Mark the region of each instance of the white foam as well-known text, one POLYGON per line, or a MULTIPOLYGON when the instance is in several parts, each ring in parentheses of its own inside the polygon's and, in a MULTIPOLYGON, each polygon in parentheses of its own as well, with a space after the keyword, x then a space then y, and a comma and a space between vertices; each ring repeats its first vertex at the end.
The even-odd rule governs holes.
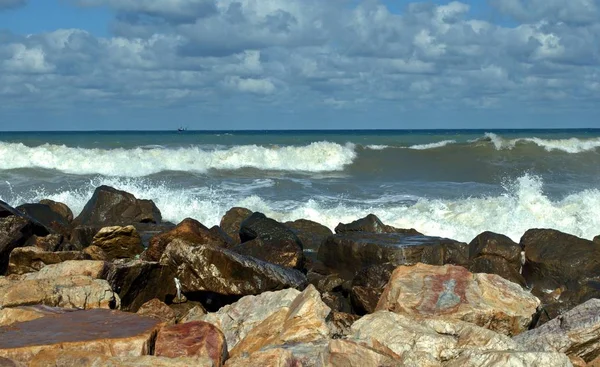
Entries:
POLYGON ((342 171, 346 165, 351 164, 356 157, 355 146, 351 144, 342 145, 329 142, 315 142, 305 146, 268 147, 253 145, 237 146, 226 149, 207 150, 199 147, 193 147, 173 149, 154 148, 116 149, 88 149, 46 144, 36 147, 29 147, 19 143, 0 143, 0 170, 22 168, 44 168, 74 174, 99 174, 107 176, 140 177, 164 171, 205 172, 210 169, 233 170, 248 167, 264 170, 318 172, 342 171))
POLYGON ((365 148, 372 150, 383 150, 389 148, 389 146, 387 145, 367 145, 365 148))
POLYGON ((521 143, 532 143, 548 151, 560 151, 573 154, 593 151, 600 147, 600 138, 588 139, 568 138, 570 139, 544 139, 536 137, 511 139, 507 139, 493 133, 485 133, 484 138, 482 139, 477 139, 470 142, 490 141, 497 150, 509 150, 521 143))
POLYGON ((177 188, 167 184, 150 184, 146 179, 126 178, 96 178, 82 189, 67 189, 56 192, 34 191, 17 195, 11 192, 10 197, 1 198, 13 206, 26 202, 35 202, 45 198, 64 202, 72 208, 75 214, 79 213, 98 185, 105 184, 130 192, 139 198, 153 199, 166 220, 178 222, 187 217, 192 217, 209 226, 218 224, 223 214, 233 206, 243 206, 255 211, 260 211, 271 217, 281 221, 295 220, 302 218, 319 222, 333 229, 340 222, 347 223, 371 213, 377 214, 384 223, 401 228, 415 228, 425 234, 446 237, 469 242, 482 231, 491 231, 507 235, 517 242, 526 230, 533 228, 552 228, 584 238, 591 239, 600 233, 600 218, 597 214, 597 209, 600 205, 600 190, 587 190, 574 193, 560 200, 551 200, 544 194, 542 180, 536 176, 526 175, 505 186, 505 193, 498 196, 465 198, 460 200, 416 199, 416 203, 403 203, 388 205, 384 202, 347 200, 344 196, 312 199, 307 201, 272 201, 242 192, 237 197, 225 192, 222 188, 207 187, 193 188, 177 188))
POLYGON ((456 143, 456 141, 454 140, 445 140, 443 141, 425 144, 415 145, 410 146, 409 149, 420 150, 425 150, 439 148, 452 144, 456 143))

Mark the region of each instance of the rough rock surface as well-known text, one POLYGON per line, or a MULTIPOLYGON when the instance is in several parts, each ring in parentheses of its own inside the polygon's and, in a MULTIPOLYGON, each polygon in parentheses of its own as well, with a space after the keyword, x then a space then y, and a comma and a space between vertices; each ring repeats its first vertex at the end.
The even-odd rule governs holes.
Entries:
POLYGON ((160 211, 151 200, 144 200, 135 198, 132 194, 107 186, 100 186, 95 191, 91 198, 86 204, 79 216, 73 220, 76 225, 95 225, 104 226, 127 225, 137 223, 160 223, 162 219, 160 211))
POLYGON ((319 248, 326 238, 334 234, 328 227, 316 222, 304 219, 299 219, 299 220, 283 223, 295 233, 302 243, 305 251, 317 252, 319 248))
POLYGON ((353 232, 387 233, 415 234, 419 235, 422 234, 414 229, 401 229, 386 225, 376 216, 373 214, 368 214, 365 218, 361 218, 353 222, 346 224, 339 223, 335 228, 335 232, 338 234, 353 232))
POLYGON ((519 344, 532 351, 558 351, 571 356, 581 357, 584 361, 589 362, 600 356, 600 299, 592 299, 582 304, 535 329, 523 333, 513 338, 519 344))
POLYGON ((125 258, 133 258, 141 253, 144 249, 142 245, 140 236, 137 231, 132 225, 129 225, 124 227, 118 226, 104 227, 94 235, 92 242, 92 246, 96 246, 102 249, 109 260, 125 258))
POLYGON ((184 292, 210 291, 223 295, 247 295, 289 288, 303 288, 307 283, 306 277, 299 271, 267 263, 251 257, 247 257, 226 249, 203 245, 196 245, 177 239, 169 244, 161 259, 161 264, 169 266, 180 280, 184 292))
POLYGON ((173 325, 176 321, 176 315, 174 311, 167 305, 163 302, 155 298, 145 303, 140 307, 136 313, 141 316, 152 317, 157 319, 163 322, 168 325, 173 325))
POLYGON ((11 308, 4 308, 0 309, 0 326, 4 326, 20 322, 24 322, 54 314, 72 311, 68 309, 52 307, 41 305, 34 305, 32 306, 22 306, 11 308))
POLYGON ((109 356, 105 353, 80 351, 76 350, 67 350, 49 349, 39 353, 29 362, 29 367, 88 367, 188 367, 192 366, 197 367, 214 367, 213 361, 208 358, 184 357, 174 358, 151 356, 153 355, 133 356, 119 356, 113 357, 109 356))
POLYGON ((65 204, 61 202, 57 202, 52 200, 46 199, 42 200, 40 200, 39 203, 42 204, 49 206, 51 210, 58 214, 62 217, 69 223, 73 221, 74 217, 72 210, 65 204))
POLYGON ((439 317, 449 319, 458 319, 476 324, 506 335, 515 335, 527 329, 531 323, 532 317, 540 303, 536 297, 525 291, 518 285, 493 274, 472 274, 463 267, 450 265, 440 266, 419 264, 412 266, 400 266, 393 273, 385 289, 377 306, 377 310, 388 310, 414 317, 439 317))
POLYGON ((183 356, 187 357, 191 356, 208 357, 213 360, 215 366, 222 366, 228 355, 227 345, 223 333, 215 326, 209 323, 201 321, 191 322, 165 327, 160 330, 157 337, 155 347, 155 356, 161 356, 175 358, 183 356))
POLYGON ((352 286, 350 296, 354 312, 360 315, 374 312, 383 290, 390 278, 393 271, 395 270, 396 266, 390 263, 386 263, 365 267, 359 271, 352 281, 352 286))
POLYGON ((100 260, 105 261, 107 260, 107 256, 106 254, 100 247, 96 246, 89 246, 85 248, 84 248, 82 252, 88 256, 89 256, 91 260, 100 260))
POLYGON ((34 203, 27 203, 14 208, 27 216, 34 219, 48 229, 53 233, 63 234, 64 235, 69 233, 70 229, 70 223, 67 218, 53 210, 49 205, 34 203))
POLYGON ((151 238, 149 246, 142 256, 142 259, 149 261, 159 261, 165 249, 170 242, 177 238, 184 240, 191 243, 209 245, 213 245, 219 247, 227 247, 228 243, 220 236, 216 234, 196 220, 191 218, 187 218, 182 221, 174 228, 167 232, 159 234, 151 238))
POLYGON ((49 234, 48 230, 42 226, 38 225, 24 217, 11 214, 14 209, 6 205, 0 200, 0 275, 5 274, 7 270, 10 254, 15 248, 25 246, 28 239, 34 235, 45 236, 49 234))
POLYGON ((52 315, 26 322, 14 324, 0 328, 0 357, 9 358, 27 364, 42 350, 73 350, 92 353, 99 352, 109 356, 133 356, 150 354, 151 342, 159 327, 160 321, 154 319, 117 311, 94 309, 96 310, 78 311, 52 315))
POLYGON ((359 270, 365 267, 379 264, 390 263, 394 265, 414 264, 420 262, 435 265, 454 264, 463 265, 468 263, 468 244, 449 239, 419 235, 392 233, 347 232, 328 237, 319 250, 318 259, 328 267, 335 270, 346 279, 351 280, 359 270))
POLYGON ((87 260, 92 258, 88 255, 77 251, 69 251, 51 252, 45 251, 37 247, 21 247, 13 250, 10 255, 9 260, 7 274, 23 274, 38 271, 47 265, 60 263, 69 260, 87 260))
POLYGON ((303 367, 302 363, 294 357, 291 351, 281 348, 275 348, 262 351, 260 351, 250 354, 228 359, 224 366, 231 367, 254 367, 258 366, 281 367, 303 367))
POLYGON ((220 221, 220 226, 224 232, 228 235, 233 239, 235 244, 241 243, 239 232, 241 227, 241 223, 250 216, 251 216, 253 212, 246 208, 237 207, 233 207, 227 211, 220 221))
MULTIPOLYGON (((206 309, 200 304, 189 309, 185 312, 185 314, 180 315, 180 320, 179 318, 178 323, 185 323, 193 321, 199 321, 203 319, 203 318, 207 313, 206 309)), ((228 306, 223 306, 226 307, 228 306)))
POLYGON ((85 260, 68 260, 60 263, 47 265, 38 271, 24 274, 20 276, 20 279, 26 280, 43 279, 49 279, 66 278, 76 276, 85 276, 90 277, 93 279, 102 279, 106 273, 110 264, 103 261, 85 260))
POLYGON ((456 359, 444 364, 445 367, 469 367, 492 366, 512 366, 535 367, 572 367, 573 365, 567 356, 561 353, 553 352, 539 352, 517 351, 497 351, 475 352, 466 352, 456 359))
POLYGON ((490 232, 483 232, 473 239, 469 245, 469 270, 474 273, 486 273, 499 275, 506 279, 521 285, 525 286, 525 280, 520 273, 521 267, 521 246, 506 236, 490 232))

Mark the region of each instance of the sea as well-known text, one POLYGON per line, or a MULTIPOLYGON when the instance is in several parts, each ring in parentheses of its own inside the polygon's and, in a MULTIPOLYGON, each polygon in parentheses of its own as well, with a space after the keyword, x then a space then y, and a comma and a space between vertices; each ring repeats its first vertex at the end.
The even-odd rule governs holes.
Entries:
POLYGON ((530 228, 551 228, 589 239, 600 234, 600 129, 537 130, 381 130, 263 131, 109 131, 65 132, 0 132, 0 199, 14 206, 47 198, 66 203, 77 216, 98 186, 108 185, 154 201, 161 211, 164 220, 176 223, 187 217, 195 218, 207 226, 216 225, 228 209, 238 206, 261 212, 279 221, 289 221, 302 218, 319 222, 333 229, 339 222, 346 223, 373 213, 385 223, 400 228, 414 228, 428 235, 445 237, 468 242, 484 230, 504 234, 516 241, 530 228))

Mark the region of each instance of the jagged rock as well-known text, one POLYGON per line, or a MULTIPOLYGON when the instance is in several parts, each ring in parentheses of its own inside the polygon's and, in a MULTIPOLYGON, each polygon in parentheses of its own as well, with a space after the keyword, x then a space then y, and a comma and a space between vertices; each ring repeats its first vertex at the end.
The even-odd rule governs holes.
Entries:
POLYGON ((596 236, 595 236, 592 241, 595 243, 600 244, 600 235, 596 236))
POLYGON ((24 247, 35 247, 47 252, 65 251, 69 251, 69 245, 64 243, 64 236, 59 234, 50 234, 46 236, 38 236, 34 235, 29 238, 24 247))
POLYGON ((45 251, 37 247, 21 247, 13 250, 10 255, 9 260, 7 274, 23 274, 38 271, 47 265, 60 263, 69 260, 84 260, 91 259, 90 256, 81 252, 72 251, 50 252, 45 251))
POLYGON ((506 236, 490 232, 483 232, 473 239, 469 245, 469 270, 474 273, 486 273, 499 275, 506 279, 521 285, 525 286, 525 280, 520 273, 521 265, 521 246, 506 236))
POLYGON ((132 261, 121 260, 113 263, 106 276, 107 281, 118 294, 121 300, 122 309, 125 311, 136 312, 144 303, 155 298, 167 303, 174 299, 176 291, 173 272, 167 267, 155 262, 148 262, 140 260, 130 260, 132 261))
POLYGON ((295 358, 291 351, 281 348, 275 348, 263 351, 259 351, 251 354, 228 359, 224 366, 229 367, 253 367, 258 366, 281 367, 302 367, 303 365, 299 360, 295 358))
POLYGON ((352 312, 351 307, 349 302, 345 296, 340 292, 326 292, 321 295, 322 300, 332 311, 343 312, 352 312))
POLYGON ((330 331, 330 337, 334 339, 344 338, 350 334, 350 331, 353 324, 355 322, 360 318, 360 316, 342 312, 331 312, 327 320, 327 324, 330 331))
POLYGON ((334 234, 328 227, 327 227, 319 223, 304 219, 300 219, 292 222, 283 223, 295 233, 302 243, 305 251, 309 250, 310 251, 317 252, 319 248, 326 238, 334 234))
POLYGON ((120 225, 128 225, 136 223, 160 223, 162 219, 160 211, 151 200, 144 200, 135 198, 132 194, 107 186, 103 186, 98 187, 79 215, 73 222, 77 225, 93 225, 102 227, 120 225))
POLYGON ((165 249, 170 242, 176 238, 184 240, 191 243, 217 246, 218 247, 228 247, 227 241, 216 233, 210 230, 206 227, 196 220, 187 217, 174 228, 167 232, 156 235, 150 239, 149 246, 141 258, 148 261, 159 261, 165 249))
POLYGON ((237 207, 233 207, 225 213, 220 222, 220 226, 224 232, 232 238, 235 244, 241 243, 239 233, 241 227, 241 223, 253 213, 251 210, 244 208, 237 207))
POLYGON ((108 258, 107 254, 100 247, 96 246, 88 246, 82 250, 83 253, 90 257, 91 260, 97 260, 106 261, 108 258))
POLYGON ((125 258, 132 258, 142 253, 144 249, 142 246, 140 236, 135 228, 131 225, 123 227, 117 226, 105 227, 96 233, 92 241, 92 246, 98 246, 103 250, 109 260, 125 258))
POLYGON ((360 270, 356 275, 352 281, 352 285, 350 297, 355 313, 362 315, 374 312, 383 290, 396 266, 390 263, 386 263, 366 267, 360 270))
POLYGON ((582 304, 535 329, 523 333, 513 338, 520 345, 531 351, 556 351, 564 353, 571 357, 581 357, 585 362, 589 362, 600 356, 600 320, 598 316, 600 313, 600 299, 592 299, 582 304))
MULTIPOLYGON (((526 232, 520 240, 525 253, 525 263, 523 267, 523 275, 533 294, 540 298, 546 311, 552 318, 592 298, 600 298, 600 288, 598 284, 600 280, 600 245, 588 240, 583 239, 551 229, 531 229, 526 232)), ((542 315, 539 324, 548 320, 542 315)))
POLYGON ((236 346, 231 349, 230 354, 233 358, 242 354, 256 352, 268 346, 273 347, 292 344, 309 343, 328 340, 330 332, 326 320, 331 310, 321 300, 320 293, 310 284, 305 290, 298 295, 289 307, 282 307, 253 328, 248 333, 236 346))
POLYGON ((25 364, 6 358, 2 357, 0 357, 0 367, 26 367, 25 364))
POLYGON ((0 278, 0 308, 40 304, 55 307, 86 309, 95 308, 118 308, 120 300, 105 280, 95 279, 84 276, 74 276, 72 277, 48 278, 25 280, 4 278, 0 278))
POLYGON ((41 236, 45 236, 49 234, 48 230, 32 221, 22 216, 16 215, 11 215, 12 211, 17 211, 0 200, 0 275, 5 274, 7 269, 10 254, 15 248, 24 246, 29 238, 34 235, 41 236))
MULTIPOLYGON (((29 365, 35 358, 38 366, 44 364, 35 356, 41 351, 48 353, 53 350, 78 351, 89 353, 99 352, 109 356, 138 356, 148 354, 151 349, 151 343, 160 325, 160 321, 154 319, 117 311, 96 309, 84 311, 76 311, 60 314, 51 315, 31 321, 0 327, 0 357, 9 358, 29 365)), ((48 363, 54 360, 44 360, 48 363)))
POLYGON ((214 367, 213 361, 208 358, 184 357, 174 358, 151 356, 153 355, 133 356, 120 356, 112 357, 106 353, 71 350, 50 349, 41 351, 30 362, 29 367, 45 367, 49 366, 64 367, 69 367, 73 366, 82 367, 146 367, 150 366, 155 367, 214 367))
MULTIPOLYGON (((178 322, 179 323, 186 323, 194 321, 201 321, 207 313, 206 309, 200 304, 199 304, 187 310, 187 312, 183 315, 182 316, 178 322)), ((228 306, 223 306, 226 307, 228 306)))
POLYGON ((28 203, 16 207, 15 209, 23 213, 27 216, 34 219, 48 229, 53 233, 67 235, 70 231, 70 223, 67 218, 54 210, 49 205, 34 203, 28 203))
POLYGON ((389 353, 385 353, 355 342, 347 340, 336 339, 330 342, 325 357, 325 366, 338 367, 353 367, 376 366, 388 367, 405 365, 401 363, 399 356, 389 353))
POLYGON ((393 272, 377 306, 377 310, 388 310, 414 317, 438 317, 446 319, 458 319, 476 324, 506 335, 515 335, 527 329, 532 321, 532 317, 540 303, 538 299, 517 285, 495 274, 472 274, 463 267, 450 265, 440 266, 419 264, 412 266, 400 266, 393 272))
POLYGON ((52 307, 41 305, 35 305, 31 306, 20 306, 12 308, 4 308, 0 309, 0 326, 4 326, 20 322, 24 322, 33 320, 50 315, 51 315, 73 311, 68 309, 52 307))
POLYGON ((339 223, 335 230, 336 234, 355 232, 366 232, 382 234, 383 233, 396 233, 416 235, 421 235, 421 233, 412 228, 410 229, 401 229, 386 225, 376 216, 373 214, 368 214, 365 218, 361 218, 353 222, 346 224, 339 223))
POLYGON ((379 264, 390 263, 396 266, 421 262, 434 265, 454 264, 461 265, 468 263, 468 244, 444 238, 394 233, 347 232, 328 237, 319 250, 318 258, 326 266, 339 273, 343 278, 351 280, 359 270, 366 267, 379 264))
POLYGON ((191 322, 165 327, 160 330, 157 337, 155 347, 155 355, 169 357, 173 358, 194 356, 201 357, 208 357, 213 361, 215 366, 222 366, 228 355, 227 345, 223 334, 220 329, 209 323, 201 321, 191 322))
POLYGON ((344 282, 344 279, 340 278, 338 274, 321 275, 313 272, 309 272, 307 276, 311 284, 313 284, 321 293, 334 291, 339 290, 344 282))
POLYGON ((553 352, 506 351, 495 351, 477 352, 469 351, 464 353, 459 357, 445 364, 444 367, 469 367, 492 366, 516 366, 539 367, 572 367, 572 364, 567 356, 561 353, 553 352))
POLYGON ((184 293, 206 291, 213 292, 223 295, 236 295, 241 296, 289 288, 303 288, 307 283, 306 277, 300 272, 293 269, 285 268, 249 257, 244 256, 230 250, 204 245, 197 245, 186 242, 176 238, 167 247, 161 259, 161 263, 170 267, 176 275, 180 279, 184 293))
POLYGON ((243 255, 250 256, 278 265, 292 268, 301 269, 304 262, 303 246, 299 238, 285 225, 267 217, 264 214, 256 212, 242 222, 240 230, 240 238, 242 243, 233 247, 233 250, 243 255))
POLYGON ((168 325, 173 325, 176 321, 176 315, 174 311, 167 305, 163 302, 158 299, 154 298, 141 306, 136 313, 141 316, 152 317, 157 319, 168 325))
POLYGON ((65 204, 61 202, 57 202, 52 200, 47 199, 39 200, 39 204, 41 204, 49 206, 51 210, 58 214, 65 219, 68 223, 72 222, 74 218, 72 210, 65 204))
POLYGON ((71 232, 68 242, 73 248, 81 250, 91 245, 94 237, 102 227, 98 225, 80 225, 74 227, 71 232))

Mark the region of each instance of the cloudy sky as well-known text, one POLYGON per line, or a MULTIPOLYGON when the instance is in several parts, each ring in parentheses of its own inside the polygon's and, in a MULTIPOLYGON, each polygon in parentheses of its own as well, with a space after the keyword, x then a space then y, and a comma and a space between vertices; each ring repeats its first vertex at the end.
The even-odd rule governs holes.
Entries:
POLYGON ((168 129, 183 125, 192 129, 425 128, 600 127, 600 0, 480 0, 411 2, 403 0, 0 0, 0 130, 168 129))

